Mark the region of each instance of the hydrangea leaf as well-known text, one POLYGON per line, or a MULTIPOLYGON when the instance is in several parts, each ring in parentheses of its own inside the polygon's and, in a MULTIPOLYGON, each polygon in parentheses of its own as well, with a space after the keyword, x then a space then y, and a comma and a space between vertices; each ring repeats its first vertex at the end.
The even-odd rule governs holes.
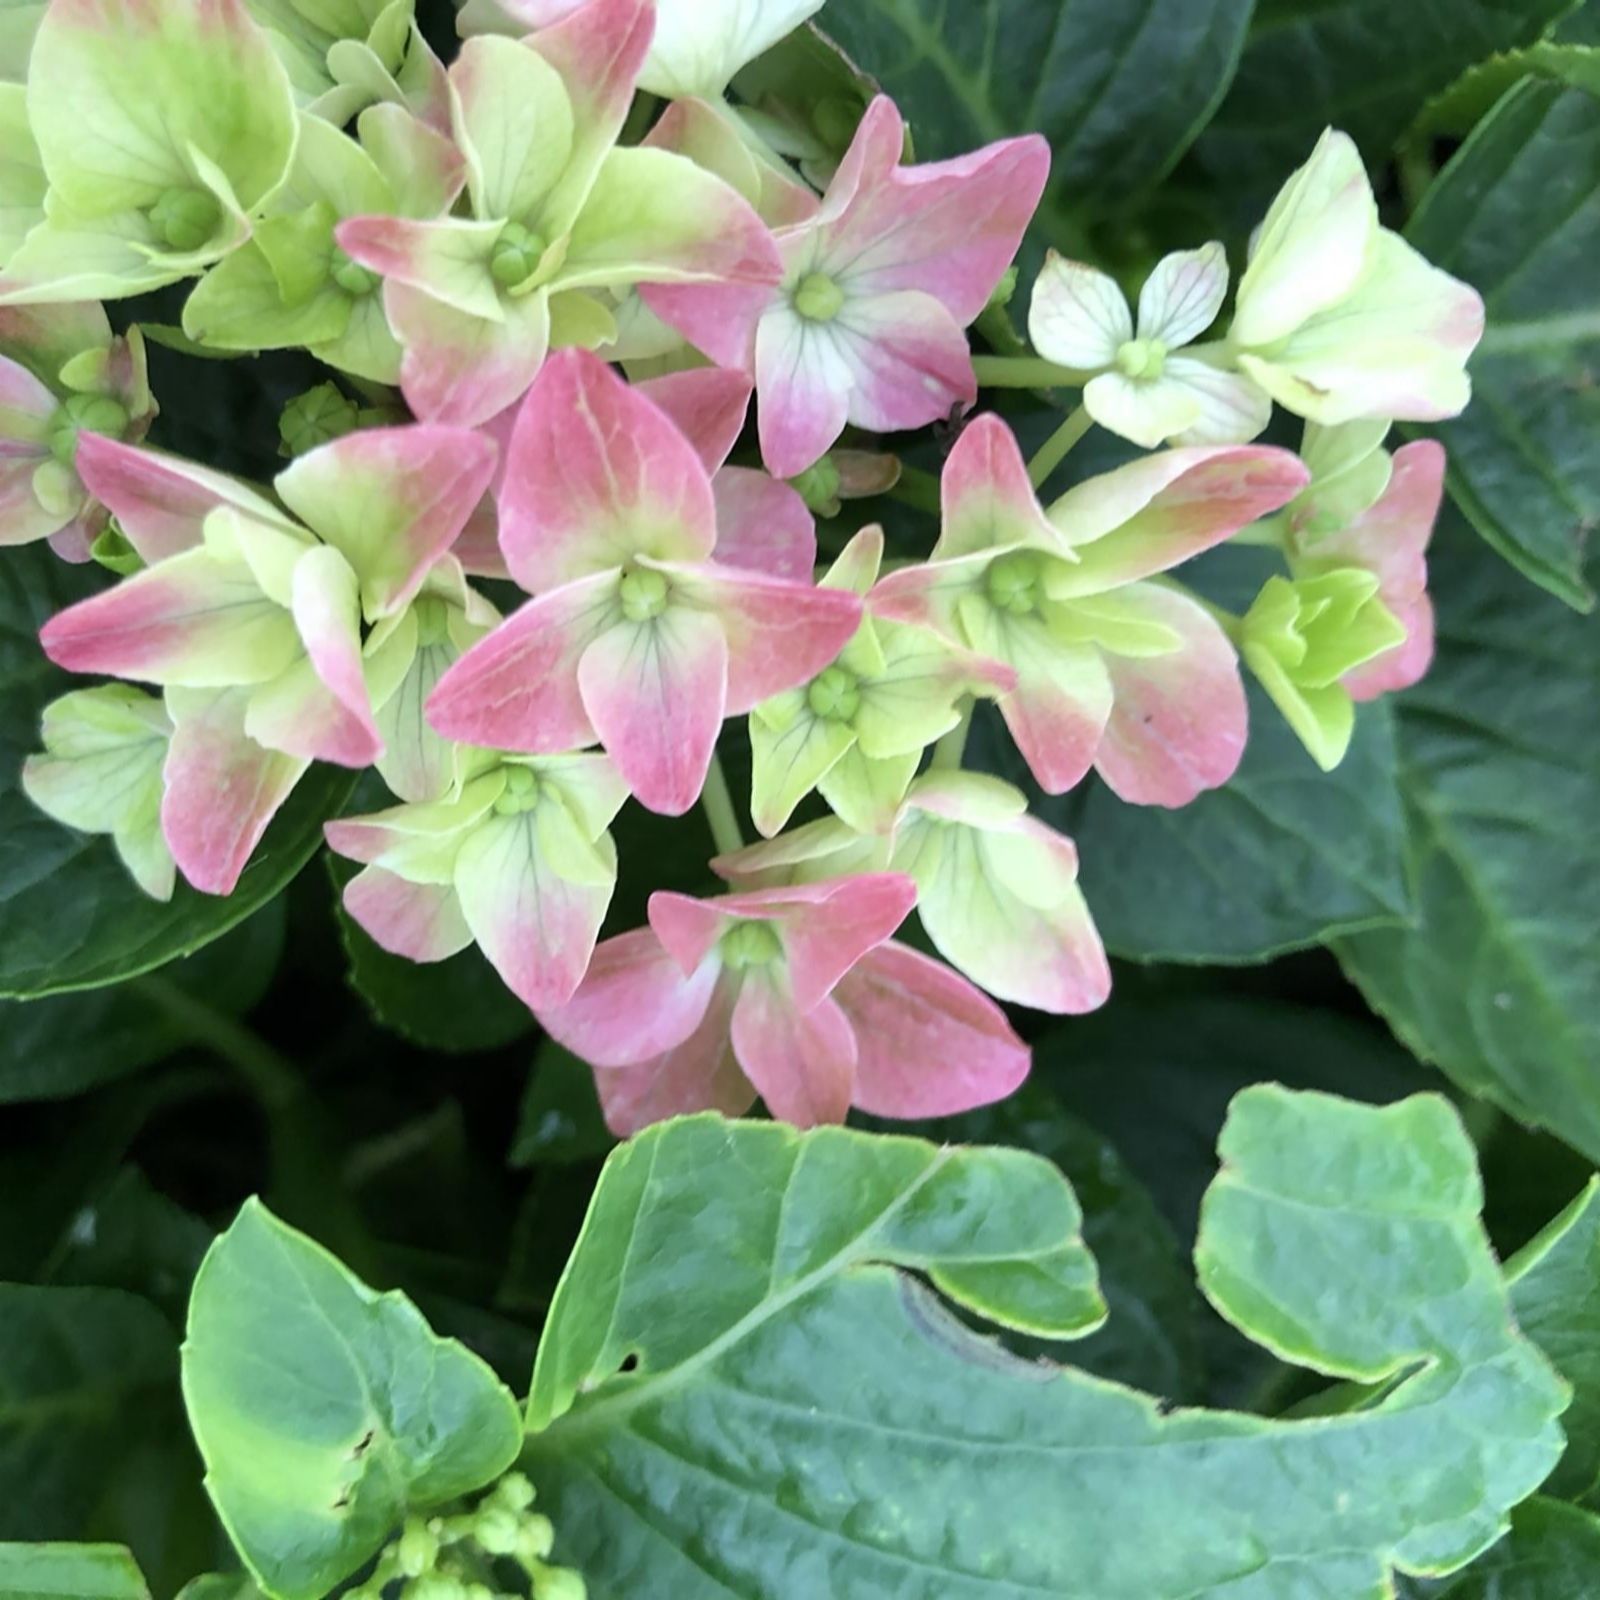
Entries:
POLYGON ((1533 42, 1556 18, 1573 9, 1570 0, 1451 0, 1449 5, 1418 4, 1390 10, 1382 0, 1275 0, 1258 6, 1231 90, 1196 145, 1196 156, 1247 222, 1330 123, 1350 133, 1371 165, 1379 165, 1427 97, 1449 86, 1462 71, 1497 52, 1533 42))
POLYGON ((150 1591, 135 1559, 124 1546, 99 1544, 36 1543, 32 1544, 0 1544, 0 1595, 15 1600, 149 1600, 150 1591))
POLYGON ((405 1295, 373 1293, 319 1246, 274 1218, 259 1201, 250 1201, 205 1257, 192 1289, 182 1371, 185 1402, 207 1471, 207 1487, 237 1550, 263 1589, 281 1600, 318 1600, 375 1554, 408 1509, 440 1506, 495 1479, 514 1462, 522 1436, 514 1400, 483 1362, 455 1341, 437 1338, 405 1295))
POLYGON ((944 1295, 991 1322, 1069 1337, 1099 1325, 1100 1303, 1070 1190, 1050 1166, 1025 1153, 693 1118, 654 1128, 611 1157, 547 1323, 530 1397, 528 1467, 559 1530, 558 1558, 579 1566, 599 1593, 622 1591, 645 1569, 660 1600, 876 1590, 947 1600, 1023 1591, 1123 1600, 1379 1593, 1393 1569, 1448 1573, 1492 1541, 1560 1452, 1564 1385, 1509 1319, 1506 1290, 1478 1217, 1481 1195, 1470 1142, 1445 1101, 1425 1095, 1383 1110, 1261 1086, 1235 1100, 1197 1246, 1202 1284, 1221 1312, 1252 1337, 1327 1374, 1393 1379, 1383 1402, 1358 1414, 1295 1423, 1203 1410, 1165 1415, 1153 1399, 1066 1369, 1020 1362, 969 1329, 900 1268, 924 1273, 944 1295), (1124 1537, 1100 1537, 1112 1517, 1124 1537))
POLYGON ((1336 948, 1346 970, 1407 1046, 1469 1088, 1600 1160, 1600 1088, 1592 1068, 1600 1041, 1600 972, 1592 958, 1595 884, 1600 883, 1600 842, 1587 822, 1600 804, 1600 764, 1592 741, 1582 738, 1600 689, 1600 638, 1591 624, 1532 586, 1508 583, 1501 563, 1474 541, 1460 518, 1447 513, 1432 548, 1440 642, 1433 672, 1400 700, 1399 730, 1408 863, 1418 894, 1416 924, 1346 937, 1336 948))
POLYGON ((203 895, 180 883, 167 904, 147 899, 130 880, 109 839, 76 833, 55 823, 27 800, 20 787, 21 762, 38 748, 39 719, 44 706, 74 684, 49 666, 37 647, 37 629, 48 615, 89 592, 102 576, 90 569, 68 567, 41 548, 10 552, 0 567, 0 897, 7 909, 0 921, 0 996, 29 998, 114 983, 204 947, 280 892, 319 848, 322 821, 341 807, 353 781, 349 773, 318 767, 298 785, 233 894, 224 899, 203 895))
POLYGON ((920 160, 952 157, 1005 136, 1043 130, 1053 148, 1052 180, 1039 221, 1047 238, 1065 250, 1072 247, 1079 215, 1116 210, 1167 172, 1204 125, 1230 80, 1252 10, 1246 0, 1092 0, 1065 8, 1053 0, 861 0, 825 10, 820 25, 899 102, 912 128, 920 160))
POLYGON ((1510 92, 1463 145, 1417 211, 1407 236, 1430 259, 1476 285, 1486 301, 1487 329, 1471 370, 1475 397, 1465 415, 1430 429, 1449 448, 1449 493, 1489 544, 1528 576, 1582 611, 1594 607, 1594 589, 1583 571, 1586 541, 1600 514, 1600 470, 1590 444, 1600 423, 1600 395, 1587 380, 1600 340, 1600 289, 1584 266, 1600 249, 1600 100, 1553 82, 1530 82, 1510 92))

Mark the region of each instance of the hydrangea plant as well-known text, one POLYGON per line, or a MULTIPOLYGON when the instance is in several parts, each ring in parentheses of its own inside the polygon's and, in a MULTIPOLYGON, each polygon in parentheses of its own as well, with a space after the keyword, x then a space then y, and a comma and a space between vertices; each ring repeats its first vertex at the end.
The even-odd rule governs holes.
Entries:
POLYGON ((1380 51, 1341 7, 1156 0, 1141 8, 984 0, 49 0, 0 8, 0 1103, 91 1097, 0 1148, 0 1592, 109 1600, 498 1600, 1074 1596, 1104 1600, 1370 1600, 1414 1584, 1463 1600, 1559 1567, 1600 1593, 1597 1206, 1572 1161, 1600 1159, 1594 909, 1594 635, 1528 589, 1464 524, 1575 606, 1589 605, 1580 536, 1600 515, 1591 403, 1600 158, 1590 7, 1512 0, 1448 25, 1405 13, 1380 51), (512 1218, 500 1070, 539 1041, 508 1158, 536 1175, 512 1218), (1399 1045, 1314 956, 1246 981, 1220 969, 1328 945, 1399 1045), (222 1118, 208 1055, 230 1067, 257 1111, 222 1118))

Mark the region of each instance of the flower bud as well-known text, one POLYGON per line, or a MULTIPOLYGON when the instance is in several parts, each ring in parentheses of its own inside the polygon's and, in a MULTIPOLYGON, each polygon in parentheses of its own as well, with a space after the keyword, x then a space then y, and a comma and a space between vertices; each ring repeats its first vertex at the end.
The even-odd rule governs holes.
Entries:
POLYGON ((587 1587, 580 1574, 574 1569, 544 1566, 541 1562, 538 1569, 531 1575, 533 1600, 587 1600, 587 1587))
POLYGON ((836 515, 840 508, 841 475, 839 468, 830 455, 824 455, 819 461, 798 476, 789 480, 790 484, 801 496, 810 511, 818 515, 827 516, 836 515))
POLYGON ((221 217, 221 208, 216 198, 204 189, 173 187, 165 191, 148 210, 147 216, 159 239, 174 251, 186 252, 199 249, 213 236, 221 217))
POLYGON ((835 95, 823 98, 814 107, 811 118, 814 131, 826 150, 835 154, 843 153, 849 146, 861 121, 864 107, 859 102, 848 97, 835 95))
POLYGON ((352 297, 360 298, 371 293, 381 281, 379 275, 361 263, 350 257, 342 248, 335 246, 331 258, 329 272, 334 283, 352 297))
POLYGON ((412 1518, 407 1521, 398 1543, 397 1558, 399 1569, 405 1576, 414 1578, 434 1569, 440 1551, 440 1542, 437 1534, 420 1519, 412 1518))
POLYGON ((145 563, 112 518, 95 540, 90 550, 91 557, 96 563, 120 576, 129 576, 144 569, 145 563))
POLYGON ((76 394, 69 397, 59 408, 49 424, 49 447, 56 460, 70 467, 75 457, 78 435, 82 430, 119 438, 130 421, 128 410, 116 399, 107 394, 76 394))
POLYGON ((796 289, 793 301, 795 310, 809 321, 828 322, 836 318, 846 302, 844 292, 834 280, 823 273, 813 272, 803 278, 796 289))
POLYGON ((360 422, 357 404, 349 399, 332 383, 328 381, 291 399, 280 414, 279 428, 283 454, 298 456, 355 430, 360 422))
POLYGON ((768 924, 758 921, 742 921, 737 923, 722 936, 720 952, 726 966, 735 969, 768 965, 777 960, 782 955, 782 945, 778 934, 768 924))
POLYGON ((508 289, 513 289, 532 276, 537 269, 546 249, 545 241, 522 224, 507 221, 492 247, 489 264, 491 274, 497 283, 508 289))

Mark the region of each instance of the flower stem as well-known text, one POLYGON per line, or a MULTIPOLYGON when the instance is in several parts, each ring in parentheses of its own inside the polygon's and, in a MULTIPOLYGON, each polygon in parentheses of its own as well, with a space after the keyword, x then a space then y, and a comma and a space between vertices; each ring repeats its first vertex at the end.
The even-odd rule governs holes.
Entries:
POLYGON ((1030 480, 1035 488, 1041 488, 1057 467, 1094 424, 1085 407, 1080 405, 1067 418, 1031 460, 1029 464, 1030 480))
POLYGON ((1081 387, 1092 374, 1060 366, 1043 358, 1031 356, 980 356, 973 358, 974 369, 980 388, 1038 388, 1081 387))
POLYGON ((923 511, 938 515, 941 511, 940 481, 934 474, 908 465, 902 465, 901 475, 897 483, 887 491, 888 497, 923 511))
POLYGON ((971 724, 973 701, 969 698, 963 704, 958 725, 941 738, 935 746, 929 770, 957 770, 961 768, 971 724))
POLYGON ((129 986, 194 1044, 201 1045, 233 1069, 267 1110, 280 1112, 305 1092, 298 1074, 289 1061, 248 1028, 162 976, 151 974, 132 980, 129 986))
POLYGON ((743 848, 744 842, 724 770, 719 755, 714 754, 701 797, 701 802, 717 851, 721 854, 731 854, 743 848))

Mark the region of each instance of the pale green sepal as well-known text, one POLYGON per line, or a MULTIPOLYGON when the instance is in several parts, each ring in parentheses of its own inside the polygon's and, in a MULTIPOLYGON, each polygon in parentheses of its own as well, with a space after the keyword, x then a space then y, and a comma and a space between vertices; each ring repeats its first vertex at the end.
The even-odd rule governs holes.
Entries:
POLYGON ((206 550, 220 560, 236 560, 246 565, 262 593, 273 603, 287 610, 292 604, 294 570, 303 556, 317 546, 308 534, 287 524, 278 524, 246 514, 231 506, 219 506, 208 514, 202 527, 206 550))
POLYGON ((533 769, 544 786, 554 788, 588 841, 598 841, 630 796, 627 784, 609 757, 596 753, 576 753, 568 755, 536 757, 506 757, 507 765, 525 765, 533 769))
POLYGON ((577 348, 598 350, 616 343, 618 327, 615 315, 592 295, 578 289, 554 294, 549 297, 550 349, 577 348))
POLYGON ((886 835, 894 826, 909 787, 915 777, 921 756, 921 749, 885 759, 867 757, 859 743, 850 748, 818 782, 818 791, 842 822, 859 834, 886 835))
POLYGON ((1115 655, 1131 658, 1151 658, 1173 653, 1182 647, 1183 639, 1176 630, 1151 618, 1146 608, 1114 591, 1068 601, 1051 609, 1051 634, 1067 644, 1094 644, 1115 655))
POLYGON ((1298 738, 1323 772, 1336 769, 1346 754, 1354 731, 1355 707, 1350 693, 1337 684, 1320 689, 1303 689, 1295 684, 1290 673, 1269 650, 1247 643, 1241 647, 1241 655, 1298 738))
POLYGON ((880 574, 884 550, 884 535, 881 527, 874 525, 862 529, 854 535, 820 581, 820 587, 848 590, 865 596, 876 583, 880 574))
POLYGON ((216 265, 196 286, 185 302, 182 316, 184 332, 189 338, 215 349, 242 352, 328 344, 345 334, 352 319, 352 300, 328 282, 291 308, 281 297, 281 284, 259 240, 253 240, 216 265))
POLYGON ((751 817, 764 837, 772 837, 782 828, 798 804, 856 741, 855 731, 847 722, 816 717, 802 699, 792 721, 781 730, 774 729, 762 716, 752 715, 749 724, 752 758, 751 817))
POLYGON ((255 229, 254 240, 270 265, 284 307, 299 307, 327 282, 332 265, 336 214, 330 203, 319 201, 294 211, 276 214, 261 221, 255 229))
POLYGON ((47 183, 27 119, 26 94, 22 84, 0 83, 0 269, 20 244, 30 229, 42 220, 47 183))
POLYGON ((329 340, 307 346, 316 358, 337 369, 373 383, 394 386, 400 382, 402 351, 386 320, 381 296, 373 294, 349 303, 348 319, 343 332, 329 340))
POLYGON ((169 900, 175 884, 175 865, 161 833, 162 772, 172 727, 160 699, 130 686, 116 683, 70 693, 46 707, 41 721, 45 754, 29 756, 22 769, 22 787, 32 801, 56 820, 86 832, 111 835, 119 855, 140 887, 155 899, 169 900))

